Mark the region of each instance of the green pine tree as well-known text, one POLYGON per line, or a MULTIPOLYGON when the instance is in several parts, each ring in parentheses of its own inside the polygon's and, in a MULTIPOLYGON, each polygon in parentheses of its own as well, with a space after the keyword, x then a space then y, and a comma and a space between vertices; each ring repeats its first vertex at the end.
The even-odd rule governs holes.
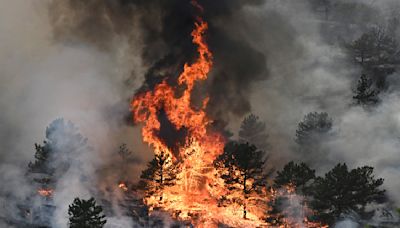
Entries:
POLYGON ((373 88, 373 84, 372 80, 367 77, 366 74, 362 74, 358 82, 356 90, 355 89, 353 98, 358 105, 365 105, 365 106, 377 104, 379 102, 379 98, 378 97, 379 91, 378 91, 373 88))
POLYGON ((73 202, 69 207, 68 213, 69 217, 69 228, 103 228, 107 221, 105 218, 102 207, 97 205, 95 200, 93 197, 88 200, 82 200, 76 197, 73 202))
POLYGON ((332 127, 333 125, 333 121, 326 112, 311 112, 304 116, 303 120, 299 122, 298 127, 296 131, 296 136, 295 141, 298 145, 297 150, 299 154, 299 159, 309 164, 313 165, 322 161, 326 162, 327 154, 329 151, 324 147, 324 143, 330 140, 333 135, 332 127))
POLYGON ((244 119, 241 124, 239 132, 239 142, 244 143, 248 142, 247 143, 255 145, 258 149, 264 150, 268 149, 268 145, 269 146, 267 142, 268 138, 268 134, 266 132, 266 126, 264 122, 260 121, 259 117, 253 114, 251 114, 244 118, 244 119))
POLYGON ((311 112, 304 116, 304 119, 298 124, 298 128, 296 131, 296 137, 295 141, 300 145, 306 145, 315 144, 318 137, 323 135, 327 133, 331 130, 333 125, 332 120, 326 112, 311 112))
POLYGON ((292 161, 287 163, 282 170, 277 172, 277 176, 275 177, 273 186, 275 190, 276 194, 268 204, 269 205, 269 209, 266 214, 266 221, 273 225, 278 226, 283 224, 283 220, 285 216, 290 216, 290 214, 294 214, 304 206, 307 200, 306 196, 310 194, 312 188, 312 184, 315 177, 315 170, 311 169, 304 163, 297 164, 292 161), (297 194, 296 199, 299 204, 297 207, 290 206, 290 198, 292 194, 297 194))
POLYGON ((315 177, 315 171, 309 167, 304 163, 297 164, 292 161, 287 163, 282 170, 277 172, 277 175, 274 180, 274 188, 281 188, 288 185, 291 185, 295 187, 298 194, 309 194, 311 184, 315 177))
POLYGON ((369 203, 378 201, 382 199, 385 191, 380 189, 383 182, 382 178, 375 179, 373 175, 373 168, 368 166, 360 167, 355 169, 349 170, 346 164, 337 164, 332 170, 325 174, 325 177, 320 177, 316 178, 312 193, 313 199, 311 203, 312 208, 317 212, 316 216, 318 220, 328 224, 333 224, 340 215, 347 213, 354 212, 358 213, 361 217, 368 216, 366 212, 365 208, 369 203))

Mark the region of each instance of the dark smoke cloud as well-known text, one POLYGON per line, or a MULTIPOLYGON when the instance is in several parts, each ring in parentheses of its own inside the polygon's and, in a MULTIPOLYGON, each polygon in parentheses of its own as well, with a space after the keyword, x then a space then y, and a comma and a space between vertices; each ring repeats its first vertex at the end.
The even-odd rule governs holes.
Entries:
MULTIPOLYGON (((175 80, 182 70, 184 63, 192 61, 196 55, 196 48, 192 43, 190 34, 197 16, 202 13, 191 5, 190 0, 171 0, 167 1, 157 0, 150 1, 146 0, 92 1, 63 0, 54 2, 51 7, 51 15, 56 39, 79 40, 84 41, 104 50, 112 49, 112 44, 118 36, 132 37, 137 32, 136 25, 140 28, 142 59, 148 69, 145 75, 143 84, 140 91, 151 89, 165 78, 170 84, 174 84, 175 80)), ((231 114, 240 116, 252 110, 248 97, 250 87, 253 82, 265 79, 268 75, 266 56, 251 45, 244 36, 240 35, 244 28, 240 22, 241 12, 244 8, 250 5, 263 5, 263 0, 246 1, 242 0, 222 0, 218 1, 200 0, 200 4, 204 9, 202 17, 209 23, 210 28, 207 37, 207 41, 215 54, 214 59, 215 64, 210 81, 198 90, 208 93, 211 97, 209 109, 214 118, 225 119, 231 114), (235 20, 237 31, 225 29, 225 25, 231 24, 235 20)))

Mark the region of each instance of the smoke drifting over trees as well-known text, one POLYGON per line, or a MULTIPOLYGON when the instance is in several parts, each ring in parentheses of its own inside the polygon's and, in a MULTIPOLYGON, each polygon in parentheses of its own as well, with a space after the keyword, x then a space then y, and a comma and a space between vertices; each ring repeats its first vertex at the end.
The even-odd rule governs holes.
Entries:
MULTIPOLYGON (((231 138, 246 141, 268 151, 269 161, 278 170, 289 161, 307 162, 318 176, 322 176, 340 162, 346 162, 350 168, 366 166, 374 167, 375 176, 386 180, 381 187, 386 188, 387 206, 400 206, 400 169, 399 142, 400 128, 399 81, 400 4, 395 0, 368 1, 268 0, 198 0, 203 9, 201 13, 210 26, 206 38, 214 57, 214 67, 208 80, 196 85, 193 106, 201 106, 200 101, 206 95, 211 96, 207 112, 214 119, 213 128, 226 132, 238 132, 231 138), (256 113, 259 123, 254 126, 261 133, 248 140, 239 130, 241 122, 249 113, 256 113), (321 126, 312 124, 310 119, 319 114, 325 122, 321 126)), ((141 172, 153 155, 150 149, 142 143, 139 128, 133 125, 129 111, 129 102, 135 93, 152 89, 156 84, 164 80, 173 86, 185 63, 193 60, 197 52, 190 36, 198 9, 192 7, 190 1, 174 0, 84 0, 11 1, 0 0, 0 93, 0 135, 2 146, 0 154, 0 180, 4 183, 0 188, 0 227, 14 227, 12 223, 2 223, 3 218, 21 219, 18 213, 21 209, 17 202, 5 207, 10 202, 25 199, 37 206, 37 201, 31 199, 33 185, 26 175, 29 161, 34 160, 35 144, 45 140, 44 130, 53 120, 62 117, 73 122, 79 129, 82 138, 88 137, 87 147, 80 147, 79 161, 73 161, 76 157, 58 157, 51 165, 58 168, 68 159, 68 171, 61 173, 54 190, 55 197, 53 203, 56 208, 50 222, 55 227, 67 227, 66 212, 74 197, 88 198, 92 196, 111 199, 106 227, 131 227, 133 222, 119 205, 123 198, 114 183, 123 180, 139 180, 141 172), (119 158, 116 149, 121 143, 126 143, 132 152, 127 160, 119 158)), ((36 146, 38 164, 47 158, 47 143, 36 146)), ((60 142, 63 150, 74 150, 68 147, 81 144, 65 141, 65 136, 57 135, 54 140, 60 142)), ((60 132, 59 125, 50 125, 60 132)))

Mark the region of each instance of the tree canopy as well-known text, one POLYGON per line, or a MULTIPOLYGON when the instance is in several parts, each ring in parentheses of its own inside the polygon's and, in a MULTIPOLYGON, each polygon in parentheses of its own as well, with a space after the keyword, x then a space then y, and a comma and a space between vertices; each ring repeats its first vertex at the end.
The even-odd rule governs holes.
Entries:
POLYGON ((369 203, 378 201, 382 199, 385 191, 380 189, 380 186, 384 183, 382 178, 375 179, 373 175, 373 168, 368 166, 360 167, 355 169, 349 170, 346 164, 338 164, 323 177, 316 178, 313 188, 313 199, 311 205, 317 214, 317 219, 331 225, 341 214, 355 212, 362 216, 366 216, 365 210, 365 206, 369 203))
POLYGON ((353 98, 356 102, 359 105, 363 105, 365 106, 377 104, 379 102, 379 98, 378 97, 379 91, 374 88, 373 81, 369 78, 368 78, 366 74, 362 74, 358 82, 353 98))
POLYGON ((239 142, 244 143, 248 142, 247 143, 255 145, 258 148, 262 150, 266 150, 268 146, 267 139, 268 139, 268 135, 266 132, 266 126, 264 122, 260 121, 259 117, 253 114, 251 114, 246 117, 243 120, 240 127, 239 134, 239 142))
POLYGON ((382 64, 394 64, 398 63, 399 59, 399 46, 395 38, 391 36, 387 33, 385 29, 381 28, 372 28, 367 32, 363 34, 357 39, 352 42, 349 47, 351 51, 354 61, 360 64, 364 67, 369 68, 376 67, 382 64))
MULTIPOLYGON (((371 81, 380 89, 386 89, 386 77, 396 71, 400 63, 400 47, 393 32, 387 28, 375 27, 364 33, 357 39, 348 45, 348 49, 354 61, 362 67, 362 72, 370 75, 373 80, 371 81)), ((390 26, 393 23, 389 23, 389 29, 395 30, 390 26)))
POLYGON ((75 198, 73 202, 69 207, 68 213, 69 217, 69 228, 103 228, 107 221, 105 218, 102 207, 97 205, 95 200, 93 197, 88 200, 84 200, 79 198, 75 198))
POLYGON ((218 171, 220 176, 224 181, 228 190, 234 193, 239 193, 230 195, 239 195, 239 197, 234 197, 234 199, 229 199, 230 196, 223 200, 230 202, 230 200, 237 202, 243 206, 243 217, 246 218, 246 203, 250 194, 259 194, 266 184, 267 176, 270 174, 265 171, 265 165, 267 158, 264 152, 257 149, 257 147, 248 143, 240 143, 233 141, 226 144, 223 153, 216 159, 214 163, 218 171))
POLYGON ((83 137, 73 123, 64 121, 64 119, 55 119, 46 129, 45 134, 46 138, 43 142, 43 145, 35 144, 35 161, 29 163, 29 171, 34 172, 45 173, 51 175, 55 172, 62 174, 68 169, 70 161, 76 158, 77 155, 89 149, 87 143, 87 139, 83 137))
POLYGON ((310 193, 309 192, 312 180, 314 180, 315 176, 315 171, 309 167, 304 163, 297 164, 292 161, 287 163, 281 171, 277 171, 277 174, 274 180, 274 188, 280 188, 288 185, 292 185, 296 188, 296 192, 304 194, 310 193))
POLYGON ((318 137, 327 133, 332 129, 333 122, 326 112, 311 112, 304 116, 304 118, 298 125, 298 127, 296 131, 296 139, 295 141, 300 145, 305 145, 313 143, 313 142, 317 136, 318 137))

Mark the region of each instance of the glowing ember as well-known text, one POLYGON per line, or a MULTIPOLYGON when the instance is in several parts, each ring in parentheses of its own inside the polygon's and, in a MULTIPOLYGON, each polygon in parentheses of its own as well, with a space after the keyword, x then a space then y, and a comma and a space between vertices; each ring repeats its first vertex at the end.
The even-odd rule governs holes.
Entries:
POLYGON ((118 187, 124 191, 126 191, 124 192, 128 191, 128 188, 126 184, 122 182, 120 183, 119 183, 118 187))
POLYGON ((44 197, 51 197, 53 193, 53 189, 40 189, 36 192, 38 192, 38 194, 44 197))

